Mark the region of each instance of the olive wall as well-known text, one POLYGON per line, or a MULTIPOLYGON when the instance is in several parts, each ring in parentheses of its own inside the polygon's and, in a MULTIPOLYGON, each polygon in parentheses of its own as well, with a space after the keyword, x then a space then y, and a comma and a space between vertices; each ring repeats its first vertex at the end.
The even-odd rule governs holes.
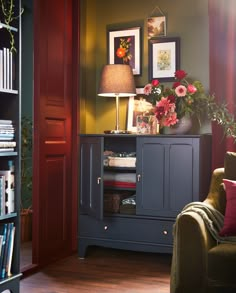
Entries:
MULTIPOLYGON (((151 16, 160 16, 158 6, 167 18, 167 33, 166 37, 180 37, 180 68, 186 71, 190 77, 201 81, 207 91, 209 87, 209 45, 208 22, 208 1, 204 0, 180 0, 176 1, 170 0, 147 0, 143 1, 139 0, 131 0, 127 1, 123 0, 84 0, 81 9, 81 88, 80 96, 81 104, 81 114, 80 129, 81 133, 101 133, 106 129, 112 129, 115 125, 115 98, 110 98, 98 97, 97 92, 102 66, 107 63, 107 28, 126 28, 138 25, 142 27, 141 36, 141 63, 142 71, 140 76, 135 76, 135 82, 137 87, 143 86, 149 81, 148 76, 148 43, 146 19, 151 16)), ((120 123, 121 128, 126 128, 127 106, 128 98, 121 98, 121 104, 120 123)), ((203 125, 201 132, 209 132, 209 125, 203 125)))

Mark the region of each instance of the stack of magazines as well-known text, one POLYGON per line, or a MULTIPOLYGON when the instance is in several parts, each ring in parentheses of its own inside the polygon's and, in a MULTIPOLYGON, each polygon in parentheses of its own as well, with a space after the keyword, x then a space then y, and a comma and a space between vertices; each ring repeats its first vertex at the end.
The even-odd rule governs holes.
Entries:
POLYGON ((15 135, 15 128, 14 128, 12 120, 0 120, 0 152, 12 152, 14 151, 16 146, 15 135))

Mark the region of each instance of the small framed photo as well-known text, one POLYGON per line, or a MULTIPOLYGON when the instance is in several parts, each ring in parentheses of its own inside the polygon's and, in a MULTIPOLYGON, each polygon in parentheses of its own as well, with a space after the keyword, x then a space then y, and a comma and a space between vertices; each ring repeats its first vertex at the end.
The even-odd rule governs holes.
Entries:
POLYGON ((158 16, 156 17, 151 17, 147 19, 147 27, 148 39, 150 39, 156 37, 161 37, 166 36, 166 17, 164 16, 158 16))
POLYGON ((149 40, 149 80, 156 79, 165 82, 174 81, 174 75, 175 71, 179 69, 180 65, 180 37, 173 37, 171 38, 163 38, 153 39, 149 40))
POLYGON ((108 30, 108 64, 129 64, 132 68, 134 75, 141 75, 141 41, 140 37, 141 27, 132 27, 127 29, 117 30, 108 30))
POLYGON ((137 120, 137 116, 144 113, 149 111, 153 108, 152 104, 146 101, 144 94, 144 88, 140 87, 141 88, 136 88, 136 91, 137 95, 135 96, 129 97, 128 106, 127 128, 127 130, 133 132, 133 133, 137 133, 137 124, 136 126, 137 120))

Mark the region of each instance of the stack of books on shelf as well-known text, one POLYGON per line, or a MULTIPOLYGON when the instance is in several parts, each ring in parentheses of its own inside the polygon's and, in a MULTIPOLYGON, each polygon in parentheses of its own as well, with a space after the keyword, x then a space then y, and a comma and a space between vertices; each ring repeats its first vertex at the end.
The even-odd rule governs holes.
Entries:
POLYGON ((10 223, 1 223, 0 226, 0 279, 3 279, 11 276, 11 272, 12 258, 14 245, 15 227, 13 222, 8 222, 10 223))
POLYGON ((14 84, 13 86, 14 78, 14 67, 13 54, 10 50, 9 48, 3 48, 1 49, 0 50, 0 90, 13 90, 14 84))
POLYGON ((13 152, 15 149, 16 145, 16 141, 14 140, 15 136, 15 128, 14 128, 12 120, 0 120, 0 152, 13 152))
POLYGON ((1 162, 0 169, 0 216, 3 216, 9 214, 14 213, 15 209, 15 202, 14 193, 15 185, 14 166, 13 161, 9 160, 7 161, 1 162))

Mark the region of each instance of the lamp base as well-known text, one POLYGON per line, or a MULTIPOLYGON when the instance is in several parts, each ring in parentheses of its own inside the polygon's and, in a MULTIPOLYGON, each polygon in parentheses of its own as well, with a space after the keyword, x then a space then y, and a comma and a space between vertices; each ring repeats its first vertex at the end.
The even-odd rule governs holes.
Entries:
POLYGON ((105 130, 104 133, 107 134, 130 134, 133 132, 126 130, 105 130))

